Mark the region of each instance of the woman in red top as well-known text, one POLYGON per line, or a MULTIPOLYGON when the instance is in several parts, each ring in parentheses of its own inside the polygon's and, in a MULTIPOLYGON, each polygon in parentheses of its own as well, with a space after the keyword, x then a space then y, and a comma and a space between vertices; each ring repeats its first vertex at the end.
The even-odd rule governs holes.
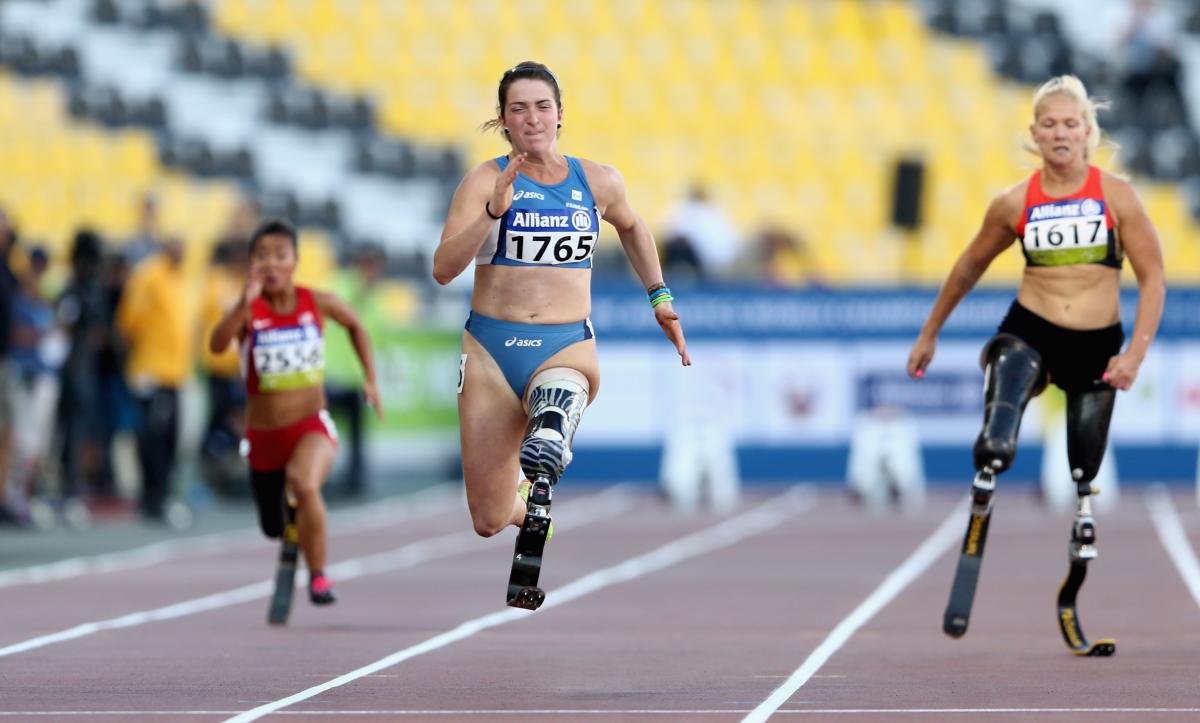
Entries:
POLYGON ((330 317, 348 330, 364 370, 363 390, 366 401, 382 416, 369 337, 354 311, 336 295, 296 286, 292 280, 297 262, 297 234, 286 221, 274 220, 262 223, 250 240, 251 265, 242 299, 226 313, 211 334, 209 346, 214 353, 220 353, 236 338, 240 346, 248 397, 246 416, 247 456, 262 529, 268 537, 279 537, 284 528, 285 488, 295 503, 300 544, 310 570, 309 598, 317 605, 335 602, 333 591, 323 572, 326 552, 324 503, 320 491, 333 464, 337 445, 337 433, 325 408, 323 320, 330 317))
POLYGON ((979 279, 994 258, 1018 241, 1027 261, 1015 302, 981 356, 985 377, 984 422, 974 448, 973 506, 959 570, 944 621, 944 632, 956 637, 965 633, 987 529, 996 475, 1008 469, 1015 455, 1020 420, 1027 402, 1051 382, 1067 394, 1068 458, 1077 489, 1078 507, 1070 545, 1071 571, 1059 595, 1059 621, 1066 642, 1077 654, 1108 655, 1116 649, 1111 640, 1089 645, 1080 630, 1073 602, 1089 559, 1095 558, 1095 527, 1090 508, 1091 485, 1103 458, 1117 390, 1130 389, 1159 325, 1165 294, 1163 260, 1156 230, 1129 182, 1090 164, 1101 137, 1094 103, 1077 77, 1056 76, 1039 88, 1033 99, 1032 150, 1043 159, 1040 170, 1000 194, 990 204, 980 230, 955 263, 910 354, 906 368, 912 377, 921 378, 933 357, 938 333, 954 308, 979 279), (1125 339, 1120 317, 1120 269, 1127 256, 1138 282, 1138 303, 1130 343, 1122 350, 1125 339))

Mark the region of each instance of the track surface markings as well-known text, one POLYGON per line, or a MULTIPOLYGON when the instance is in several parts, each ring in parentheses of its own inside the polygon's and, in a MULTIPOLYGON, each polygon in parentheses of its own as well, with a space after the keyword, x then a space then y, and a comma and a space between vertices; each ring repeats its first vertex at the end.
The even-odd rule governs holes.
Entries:
POLYGON ((697 556, 723 548, 771 529, 814 506, 817 495, 808 487, 796 487, 744 513, 666 544, 652 551, 588 574, 560 588, 548 592, 546 601, 537 612, 509 608, 463 622, 455 628, 321 684, 248 711, 228 719, 230 723, 246 723, 388 668, 410 659, 445 647, 488 629, 535 616, 606 587, 629 581, 697 556))
POLYGON ((1145 492, 1145 501, 1159 538, 1195 602, 1200 606, 1200 563, 1183 527, 1169 494, 1162 485, 1154 485, 1145 492))
MULTIPOLYGON (((154 622, 174 619, 268 597, 273 590, 273 580, 265 580, 244 586, 166 606, 107 619, 85 623, 0 648, 0 658, 88 636, 102 631, 123 629, 154 622)), ((394 571, 438 559, 479 550, 479 538, 475 533, 462 531, 414 542, 392 550, 343 561, 327 568, 331 577, 340 581, 346 581, 366 575, 394 571)), ((591 503, 590 507, 581 507, 571 515, 573 525, 578 526, 617 516, 634 505, 624 491, 614 487, 578 501, 591 503)), ((304 588, 303 580, 297 578, 296 587, 304 588)))
MULTIPOLYGON (((255 530, 242 528, 180 539, 164 540, 125 550, 71 558, 27 567, 0 570, 0 588, 43 583, 90 575, 144 568, 172 560, 218 554, 261 544, 262 536, 255 530)), ((459 494, 441 488, 450 486, 445 485, 408 495, 388 498, 353 508, 330 512, 329 527, 344 527, 347 533, 356 533, 388 527, 399 521, 448 511, 458 503, 459 494)))
MULTIPOLYGON (((666 716, 727 715, 749 712, 744 709, 573 709, 487 710, 483 709, 443 710, 325 710, 307 711, 285 710, 272 713, 278 716, 376 716, 391 717, 414 716, 497 717, 568 716, 596 716, 661 715, 666 716)), ((931 708, 783 709, 775 711, 775 715, 813 716, 848 715, 872 715, 1004 714, 1027 716, 1033 714, 1054 715, 1092 713, 1118 714, 1179 713, 1200 713, 1200 707, 1065 707, 1033 708, 931 708)), ((105 717, 167 716, 206 716, 231 715, 239 712, 230 710, 124 710, 116 711, 0 711, 0 717, 100 716, 105 717)))
POLYGON ((965 512, 965 504, 958 504, 934 532, 861 603, 844 619, 840 622, 789 678, 743 719, 743 723, 761 723, 778 711, 854 634, 916 579, 935 561, 950 549, 956 541, 961 539, 961 527, 965 512))

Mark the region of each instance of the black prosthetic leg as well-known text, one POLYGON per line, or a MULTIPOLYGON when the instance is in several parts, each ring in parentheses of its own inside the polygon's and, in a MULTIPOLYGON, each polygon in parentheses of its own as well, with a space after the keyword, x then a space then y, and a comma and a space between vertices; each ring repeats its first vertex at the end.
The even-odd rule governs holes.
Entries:
POLYGON ((953 637, 961 637, 966 632, 982 562, 982 558, 989 525, 996 480, 995 474, 984 468, 978 472, 972 484, 970 517, 943 620, 943 632, 953 637))
POLYGON ((269 606, 268 622, 273 625, 283 625, 287 623, 291 608, 295 584, 295 577, 298 558, 298 535, 295 506, 286 497, 283 499, 285 523, 281 537, 281 548, 274 589, 269 606))
POLYGON ((983 428, 974 446, 974 461, 977 472, 972 484, 970 516, 943 621, 943 632, 952 637, 961 637, 967 631, 989 527, 997 475, 1008 469, 1014 459, 1021 417, 1028 401, 1043 389, 1045 381, 1040 354, 1015 336, 1001 334, 992 339, 985 348, 981 360, 985 369, 985 404, 983 428))
POLYGON ((1077 507, 1069 545, 1069 571, 1060 588, 1057 599, 1058 622, 1065 642, 1074 654, 1080 656, 1112 656, 1116 650, 1116 640, 1105 638, 1091 644, 1083 634, 1076 605, 1076 598, 1086 576, 1088 563, 1097 556, 1095 524, 1092 514, 1090 496, 1097 493, 1090 484, 1098 472, 1107 443, 1108 429, 1115 401, 1115 391, 1111 388, 1068 395, 1068 454, 1072 475, 1077 485, 1077 507))
POLYGON ((538 609, 545 599, 545 593, 538 585, 545 544, 551 533, 550 511, 553 487, 562 475, 571 458, 570 445, 587 402, 587 390, 576 383, 565 381, 553 381, 533 389, 529 397, 530 417, 526 435, 519 454, 522 471, 531 482, 525 519, 517 538, 507 592, 507 605, 532 610, 538 609))
POLYGON ((539 475, 533 480, 529 495, 526 517, 517 538, 507 592, 507 605, 514 607, 536 610, 544 601, 545 593, 538 585, 544 547, 549 533, 551 522, 549 514, 552 496, 552 485, 546 475, 539 475))

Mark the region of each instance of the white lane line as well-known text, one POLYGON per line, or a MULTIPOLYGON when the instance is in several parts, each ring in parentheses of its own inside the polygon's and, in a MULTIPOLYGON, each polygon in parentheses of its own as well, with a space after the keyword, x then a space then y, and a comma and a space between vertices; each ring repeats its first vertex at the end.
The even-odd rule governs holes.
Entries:
MULTIPOLYGON (((0 658, 91 635, 101 631, 128 628, 148 623, 178 618, 267 597, 271 594, 273 582, 268 580, 154 609, 142 611, 104 620, 85 623, 0 648, 0 658)), ((350 559, 328 567, 331 579, 345 581, 366 575, 387 572, 458 554, 481 550, 482 540, 472 532, 455 532, 405 545, 389 551, 350 559)), ((577 501, 589 505, 568 511, 563 517, 574 527, 613 517, 629 509, 635 503, 614 487, 594 495, 577 501)), ((303 581, 297 575, 297 587, 303 587, 303 581)))
MULTIPOLYGON (((127 550, 71 558, 43 564, 0 571, 0 588, 49 582, 87 575, 138 569, 177 559, 215 555, 261 544, 262 536, 255 530, 243 528, 185 538, 159 541, 127 550)), ((368 503, 349 509, 330 512, 329 529, 340 535, 352 534, 385 528, 404 520, 444 512, 459 504, 461 495, 454 485, 441 485, 418 492, 368 503)))
POLYGON ((785 703, 864 625, 897 596, 961 538, 966 504, 956 506, 934 532, 861 603, 844 619, 840 622, 789 678, 743 719, 743 723, 760 723, 765 721, 785 703))
MULTIPOLYGON (((488 709, 438 710, 318 710, 303 711, 291 710, 278 711, 273 715, 292 716, 487 716, 524 716, 545 715, 562 716, 585 715, 593 716, 610 715, 624 716, 633 715, 723 715, 746 713, 749 709, 544 709, 522 710, 488 709)), ((898 715, 969 714, 1023 714, 1116 713, 1199 713, 1200 707, 1086 707, 1074 708, 1056 707, 1052 708, 923 708, 783 709, 776 711, 776 715, 835 715, 894 714, 898 715)), ((231 710, 161 710, 127 711, 0 711, 0 717, 67 716, 198 716, 229 715, 239 712, 231 710)))
POLYGON ((1200 563, 1190 542, 1168 493, 1163 485, 1152 485, 1145 491, 1145 502, 1150 512, 1151 518, 1161 542, 1197 605, 1200 605, 1200 563))
POLYGON ((772 528, 814 506, 816 494, 808 487, 798 487, 773 498, 749 511, 664 545, 652 551, 591 573, 560 588, 548 591, 545 603, 537 612, 509 608, 463 622, 455 628, 326 682, 228 719, 230 723, 246 723, 426 653, 434 651, 470 637, 481 631, 540 614, 606 587, 628 581, 686 560, 731 545, 772 528))

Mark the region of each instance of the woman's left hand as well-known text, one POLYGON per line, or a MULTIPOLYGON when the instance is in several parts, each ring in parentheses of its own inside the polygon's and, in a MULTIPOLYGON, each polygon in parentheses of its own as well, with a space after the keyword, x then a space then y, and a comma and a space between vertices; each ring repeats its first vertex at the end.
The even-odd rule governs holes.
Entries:
POLYGON ((654 308, 655 318, 667 337, 675 347, 680 356, 683 366, 690 366, 691 362, 679 317, 674 311, 670 302, 664 302, 654 308))
POLYGON ((1102 379, 1115 389, 1122 390, 1129 390, 1136 378, 1142 360, 1135 357, 1126 352, 1111 357, 1102 379))
POLYGON ((364 381, 362 389, 364 398, 367 404, 374 410, 376 418, 380 421, 383 421, 384 415, 381 402, 380 397, 376 383, 372 381, 364 381))

